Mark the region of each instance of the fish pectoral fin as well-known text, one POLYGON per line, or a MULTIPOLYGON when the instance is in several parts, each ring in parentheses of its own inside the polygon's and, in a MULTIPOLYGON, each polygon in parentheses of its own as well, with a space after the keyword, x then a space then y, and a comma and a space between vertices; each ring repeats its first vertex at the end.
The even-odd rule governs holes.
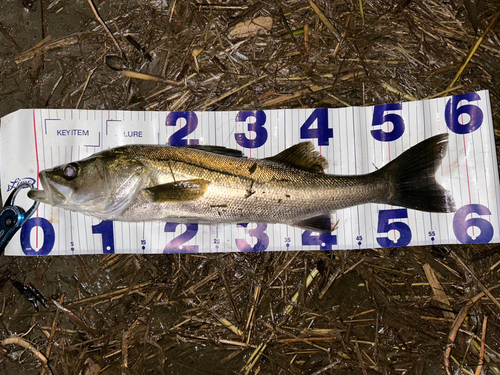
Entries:
POLYGON ((331 215, 329 214, 323 214, 318 216, 317 216, 293 223, 294 226, 307 230, 315 232, 330 233, 336 229, 336 224, 334 225, 332 224, 331 215))
POLYGON ((145 188, 144 190, 151 200, 156 203, 179 202, 195 200, 203 196, 210 183, 209 181, 202 179, 193 179, 191 180, 183 180, 165 184, 154 186, 155 187, 145 188))
POLYGON ((311 172, 319 173, 323 173, 328 166, 328 161, 316 151, 314 149, 314 145, 310 142, 302 142, 288 148, 274 156, 263 159, 265 160, 272 161, 311 172))

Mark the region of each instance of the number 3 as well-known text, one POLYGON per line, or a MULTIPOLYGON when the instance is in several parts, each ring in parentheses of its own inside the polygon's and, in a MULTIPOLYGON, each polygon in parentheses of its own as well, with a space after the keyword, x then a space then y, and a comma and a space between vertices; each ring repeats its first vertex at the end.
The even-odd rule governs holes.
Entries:
MULTIPOLYGON (((252 237, 257 238, 257 242, 253 247, 248 243, 246 239, 237 239, 235 240, 237 248, 241 251, 262 251, 266 250, 269 245, 269 239, 268 235, 264 232, 267 228, 267 224, 263 223, 257 223, 257 227, 249 230, 249 235, 252 237)), ((247 228, 248 223, 241 223, 236 226, 247 228)))
POLYGON ((257 148, 263 145, 267 141, 268 135, 267 129, 264 126, 266 122, 266 116, 265 112, 260 110, 261 111, 241 111, 237 113, 236 120, 238 122, 242 122, 246 121, 249 117, 253 117, 256 119, 255 122, 248 123, 247 127, 248 131, 253 131, 255 134, 255 138, 251 139, 247 138, 246 133, 236 133, 235 138, 236 142, 241 146, 247 148, 257 148))

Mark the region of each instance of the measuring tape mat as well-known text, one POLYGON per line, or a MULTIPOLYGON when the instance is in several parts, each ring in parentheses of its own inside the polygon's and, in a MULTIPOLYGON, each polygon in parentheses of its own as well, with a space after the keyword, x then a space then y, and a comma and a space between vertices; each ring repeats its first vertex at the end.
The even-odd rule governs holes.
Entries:
MULTIPOLYGON (((487 90, 455 96, 414 102, 333 109, 298 109, 210 112, 157 112, 36 109, 20 110, 2 118, 0 132, 1 191, 4 200, 19 183, 28 182, 41 189, 38 173, 42 170, 81 159, 103 150, 127 144, 190 145, 217 145, 240 150, 249 158, 263 158, 272 156, 299 142, 310 141, 329 162, 326 174, 353 175, 373 172, 416 144, 434 135, 449 133, 448 151, 435 177, 454 198, 457 209, 454 213, 431 213, 380 204, 365 204, 336 211, 332 215, 333 222, 338 222, 338 228, 331 233, 317 233, 281 224, 241 223, 215 225, 185 224, 170 222, 141 222, 137 223, 102 221, 77 213, 42 204, 16 235, 6 249, 6 255, 65 255, 69 254, 211 252, 311 250, 338 250, 422 245, 499 242, 499 178, 489 95, 487 90)), ((17 199, 26 208, 33 202, 23 195, 17 199)))

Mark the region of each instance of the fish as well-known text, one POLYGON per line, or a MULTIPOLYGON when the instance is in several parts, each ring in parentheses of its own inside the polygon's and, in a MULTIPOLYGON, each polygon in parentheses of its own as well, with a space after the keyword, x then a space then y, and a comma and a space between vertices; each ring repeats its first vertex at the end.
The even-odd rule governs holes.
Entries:
POLYGON ((371 203, 384 204, 428 212, 449 213, 455 211, 455 203, 451 194, 434 178, 448 147, 448 134, 444 133, 429 138, 415 145, 384 166, 368 174, 354 175, 332 175, 324 173, 329 163, 308 141, 296 144, 273 156, 261 159, 245 158, 241 151, 218 146, 203 145, 191 146, 127 145, 99 152, 84 159, 41 171, 39 177, 43 190, 33 189, 27 195, 40 202, 105 220, 136 222, 157 220, 205 224, 250 222, 263 223, 281 223, 316 232, 331 232, 335 227, 331 217, 335 211, 353 206, 371 203))

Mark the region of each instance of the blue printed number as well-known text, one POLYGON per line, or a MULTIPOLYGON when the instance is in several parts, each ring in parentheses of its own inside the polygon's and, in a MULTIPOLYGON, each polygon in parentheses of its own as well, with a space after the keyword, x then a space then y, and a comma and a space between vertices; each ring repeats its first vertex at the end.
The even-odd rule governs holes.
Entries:
MULTIPOLYGON (((376 237, 378 244, 383 247, 406 246, 410 243, 412 236, 410 228, 408 225, 402 222, 395 222, 389 223, 389 220, 394 219, 399 219, 408 218, 407 209, 397 209, 393 210, 380 210, 379 213, 377 234, 389 234, 390 231, 396 231, 400 234, 396 241, 390 239, 387 237, 376 237)), ((394 234, 396 239, 396 234, 394 234)))
POLYGON ((374 109, 372 122, 372 126, 381 126, 385 123, 392 123, 393 127, 391 131, 386 132, 382 129, 371 130, 371 133, 374 139, 383 142, 388 142, 393 141, 401 137, 405 130, 405 126, 403 118, 399 115, 394 113, 384 114, 387 110, 388 111, 402 110, 402 103, 394 103, 392 104, 386 104, 375 106, 374 109))
POLYGON ((51 251, 55 243, 55 234, 53 225, 46 219, 38 217, 39 218, 32 218, 26 221, 21 230, 20 237, 21 243, 21 247, 24 253, 29 256, 48 255, 51 251), (43 231, 43 245, 37 250, 32 246, 31 239, 31 233, 33 228, 38 227, 43 231))
POLYGON ((473 132, 481 126, 483 121, 483 112, 477 105, 471 104, 463 104, 459 106, 462 101, 472 102, 470 101, 477 101, 481 99, 477 93, 468 93, 462 95, 454 96, 447 102, 445 110, 445 120, 449 129, 455 133, 460 134, 465 134, 473 132))
POLYGON ((92 234, 101 234, 103 253, 106 254, 110 254, 115 252, 114 240, 113 221, 101 221, 100 223, 92 226, 92 234))
MULTIPOLYGON (((237 239, 235 240, 237 248, 241 251, 263 251, 267 249, 269 245, 269 239, 268 235, 264 232, 267 228, 267 224, 263 223, 258 223, 257 227, 249 230, 249 235, 257 239, 257 243, 253 246, 248 243, 246 239, 237 239)), ((240 223, 236 226, 246 228, 248 225, 248 223, 240 223)))
POLYGON ((489 243, 493 237, 494 231, 492 224, 488 221, 480 217, 474 217, 467 219, 468 214, 476 214, 476 216, 487 215, 491 215, 490 211, 486 206, 478 204, 472 204, 461 207, 455 214, 453 220, 453 229, 456 237, 462 244, 481 243, 489 243))
POLYGON ((333 137, 333 129, 328 127, 328 109, 322 108, 318 109, 315 109, 305 122, 303 124, 300 129, 300 139, 318 139, 318 146, 325 146, 329 145, 329 139, 333 137), (311 128, 315 121, 316 123, 316 128, 311 128))
MULTIPOLYGON (((165 253, 194 253, 198 252, 198 245, 182 245, 192 239, 196 235, 198 231, 198 224, 183 224, 187 226, 186 227, 186 231, 182 233, 178 236, 171 240, 165 247, 163 251, 165 253)), ((177 226, 182 225, 181 223, 167 222, 165 225, 164 232, 171 233, 175 233, 177 226)))
POLYGON ((184 138, 195 131, 198 125, 198 119, 196 113, 192 112, 170 112, 166 119, 166 126, 177 126, 180 119, 184 119, 186 121, 186 125, 178 130, 169 137, 167 144, 170 145, 199 145, 199 139, 192 139, 188 140, 184 138))
POLYGON ((249 117, 255 118, 255 122, 248 122, 247 126, 247 130, 255 133, 255 137, 251 139, 247 137, 245 133, 236 133, 235 138, 236 142, 241 146, 247 148, 257 148, 263 145, 267 141, 268 135, 267 129, 264 126, 266 122, 266 115, 264 111, 258 110, 260 111, 241 111, 237 113, 236 120, 238 122, 246 122, 249 117))
POLYGON ((315 246, 320 246, 320 250, 332 250, 332 246, 337 244, 337 236, 329 233, 322 233, 318 235, 312 235, 312 231, 307 230, 302 233, 302 245, 315 246))

